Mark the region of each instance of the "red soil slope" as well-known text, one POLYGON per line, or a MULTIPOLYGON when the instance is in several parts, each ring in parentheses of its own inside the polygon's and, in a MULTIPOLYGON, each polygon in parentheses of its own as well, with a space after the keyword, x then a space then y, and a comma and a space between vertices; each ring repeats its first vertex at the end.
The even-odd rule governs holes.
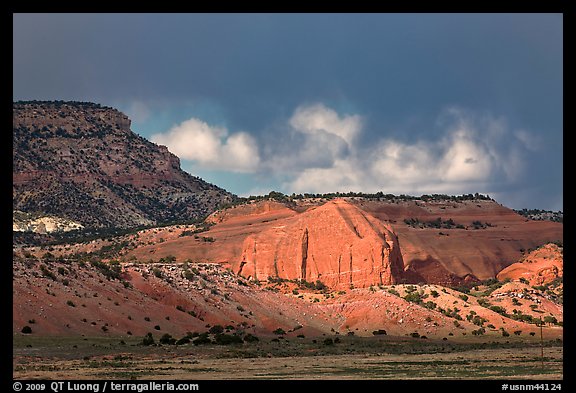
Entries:
MULTIPOLYGON (((124 264, 123 277, 129 285, 124 285, 118 280, 109 280, 89 264, 82 265, 54 262, 43 265, 53 273, 53 278, 47 277, 40 266, 43 262, 19 259, 14 262, 13 289, 13 332, 18 335, 24 326, 31 326, 33 335, 142 336, 151 331, 157 338, 166 333, 179 338, 189 332, 204 332, 211 325, 231 326, 232 331, 250 333, 270 337, 276 328, 282 328, 290 338, 300 334, 308 336, 353 332, 357 335, 371 336, 373 331, 383 329, 390 335, 404 336, 416 333, 432 338, 469 339, 481 326, 473 323, 472 316, 482 317, 483 336, 490 340, 507 338, 502 336, 500 329, 510 332, 519 331, 520 339, 533 337, 539 330, 535 324, 513 320, 480 305, 476 297, 433 285, 418 286, 405 284, 337 291, 294 290, 296 283, 284 281, 257 284, 240 277, 216 264, 124 264), (418 293, 423 302, 418 303, 404 299, 410 293, 418 293)), ((501 306, 509 315, 519 311, 538 317, 554 316, 559 322, 563 320, 563 308, 542 292, 517 281, 504 285, 488 297, 490 304, 501 306)), ((563 327, 549 324, 544 330, 545 339, 562 337, 563 327)))

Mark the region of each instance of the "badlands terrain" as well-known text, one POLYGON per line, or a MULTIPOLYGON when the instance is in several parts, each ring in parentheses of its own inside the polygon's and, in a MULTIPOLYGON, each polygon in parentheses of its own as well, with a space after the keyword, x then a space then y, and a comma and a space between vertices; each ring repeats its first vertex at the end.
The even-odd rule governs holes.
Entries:
MULTIPOLYGON (((316 198, 286 201, 265 198, 214 212, 203 224, 184 224, 146 229, 115 237, 47 246, 18 246, 14 248, 13 285, 14 376, 95 376, 90 364, 104 374, 145 378, 166 376, 220 378, 227 365, 214 359, 233 358, 279 358, 323 355, 320 369, 327 367, 327 378, 373 378, 386 363, 363 375, 335 370, 322 362, 337 362, 346 353, 362 364, 367 356, 399 354, 418 356, 424 368, 434 354, 463 352, 465 361, 453 363, 455 371, 472 361, 468 356, 500 356, 503 352, 534 351, 525 378, 540 378, 543 372, 561 378, 563 323, 563 274, 562 223, 529 220, 490 200, 474 198, 456 202, 411 200, 379 201, 362 198, 316 198), (174 361, 218 362, 210 367, 187 366, 167 374, 146 362, 165 354, 174 361), (547 366, 544 370, 536 353, 542 342, 547 346, 547 366), (130 361, 113 363, 116 356, 130 361), (138 373, 125 364, 138 365, 138 373)), ((414 373, 407 369, 402 375, 382 371, 381 378, 400 378, 414 373)), ((499 378, 502 372, 479 370, 476 376, 499 378)), ((258 378, 254 370, 231 378, 258 378)), ((319 378, 317 368, 300 376, 319 378)), ((265 372, 261 378, 286 378, 272 373, 265 372)), ((433 378, 459 374, 446 370, 433 378)), ((281 367, 298 367, 285 359, 281 367)))

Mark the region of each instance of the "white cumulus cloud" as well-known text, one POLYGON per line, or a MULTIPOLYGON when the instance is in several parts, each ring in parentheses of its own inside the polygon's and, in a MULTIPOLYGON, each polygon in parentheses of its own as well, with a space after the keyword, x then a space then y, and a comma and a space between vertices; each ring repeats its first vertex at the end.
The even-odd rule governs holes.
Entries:
MULTIPOLYGON (((320 168, 307 168, 295 175, 293 179, 284 183, 284 187, 287 192, 311 192, 318 193, 340 191, 356 191, 373 192, 381 190, 393 193, 452 193, 489 192, 494 182, 513 182, 523 173, 525 166, 525 153, 529 139, 522 133, 512 132, 503 119, 498 119, 486 114, 479 114, 457 108, 449 108, 442 116, 442 130, 435 139, 422 139, 406 142, 384 137, 364 148, 355 140, 361 136, 361 124, 357 124, 349 145, 349 155, 334 160, 332 166, 320 168), (511 134, 522 141, 522 146, 509 142, 511 134)), ((335 114, 331 118, 343 118, 335 114)))
POLYGON ((290 125, 296 130, 300 132, 313 135, 324 132, 340 137, 349 145, 353 144, 362 127, 361 117, 357 115, 340 116, 337 112, 321 103, 317 103, 312 105, 298 107, 290 120, 290 125))
POLYGON ((440 114, 433 133, 421 134, 417 137, 399 139, 386 136, 386 129, 380 130, 380 137, 374 137, 374 130, 365 130, 362 117, 354 114, 343 115, 321 103, 297 107, 291 117, 272 134, 257 139, 247 132, 230 132, 224 127, 218 127, 192 117, 163 133, 152 135, 152 141, 166 146, 182 159, 194 161, 199 168, 254 174, 255 181, 264 179, 264 183, 255 185, 256 189, 267 189, 273 184, 281 185, 280 191, 287 193, 320 193, 340 191, 384 192, 398 194, 446 193, 451 194, 478 192, 494 194, 500 185, 510 186, 523 176, 530 153, 538 148, 541 141, 528 131, 511 129, 504 118, 455 107, 448 108, 440 114))
POLYGON ((201 120, 192 118, 173 127, 166 132, 152 135, 151 140, 156 143, 167 146, 170 151, 182 159, 195 161, 204 168, 222 170, 234 172, 249 173, 257 170, 260 160, 257 142, 252 136, 245 132, 240 132, 229 134, 227 128, 212 126, 201 120))

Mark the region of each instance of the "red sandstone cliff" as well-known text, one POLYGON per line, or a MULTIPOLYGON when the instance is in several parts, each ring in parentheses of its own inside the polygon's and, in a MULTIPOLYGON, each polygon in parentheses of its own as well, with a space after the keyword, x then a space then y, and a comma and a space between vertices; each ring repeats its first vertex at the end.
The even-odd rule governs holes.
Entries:
POLYGON ((244 240, 241 258, 233 264, 233 270, 242 276, 265 280, 268 276, 289 279, 303 279, 310 282, 318 280, 333 288, 347 289, 351 286, 358 287, 366 287, 373 285, 397 283, 400 279, 404 266, 397 237, 388 225, 343 200, 335 200, 288 219, 260 233, 251 235, 244 240))

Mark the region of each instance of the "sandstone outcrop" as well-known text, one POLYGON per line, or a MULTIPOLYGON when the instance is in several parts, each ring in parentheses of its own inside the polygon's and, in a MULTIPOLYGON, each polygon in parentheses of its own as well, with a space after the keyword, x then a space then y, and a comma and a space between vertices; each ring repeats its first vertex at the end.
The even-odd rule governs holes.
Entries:
POLYGON ((310 282, 320 281, 331 288, 340 289, 347 289, 351 287, 368 287, 372 285, 384 285, 397 283, 401 278, 404 267, 398 239, 388 225, 343 200, 335 200, 285 220, 262 232, 248 236, 244 241, 240 259, 231 266, 235 272, 243 276, 261 280, 270 277, 278 277, 286 279, 301 279, 310 282))
POLYGON ((33 217, 22 212, 17 211, 13 213, 13 232, 31 232, 43 234, 57 232, 66 232, 83 229, 82 225, 73 221, 52 216, 33 217))
POLYGON ((517 280, 522 278, 528 281, 529 285, 534 286, 547 284, 558 278, 563 277, 563 250, 555 244, 547 244, 531 252, 522 260, 507 267, 498 273, 497 279, 502 281, 506 279, 517 280))

